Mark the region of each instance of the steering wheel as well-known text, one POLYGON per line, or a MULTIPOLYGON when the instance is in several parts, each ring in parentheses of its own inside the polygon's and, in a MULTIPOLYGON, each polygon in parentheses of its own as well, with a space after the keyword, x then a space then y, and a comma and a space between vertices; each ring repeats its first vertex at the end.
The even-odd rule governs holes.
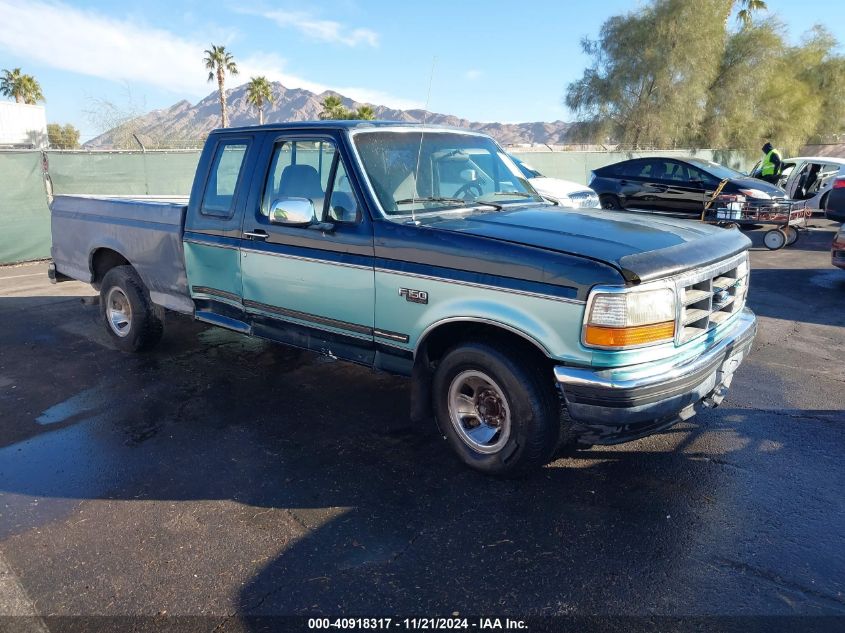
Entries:
POLYGON ((455 193, 454 197, 469 201, 469 200, 473 200, 483 195, 482 187, 476 182, 468 182, 460 187, 455 193))

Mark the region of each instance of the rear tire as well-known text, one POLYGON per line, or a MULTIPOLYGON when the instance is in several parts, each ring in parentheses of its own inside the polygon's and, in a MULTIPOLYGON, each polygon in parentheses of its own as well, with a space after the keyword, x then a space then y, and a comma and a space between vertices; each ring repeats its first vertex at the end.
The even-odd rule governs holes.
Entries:
POLYGON ((623 208, 617 196, 608 194, 602 194, 599 198, 602 209, 613 210, 620 210, 623 208))
POLYGON ((786 242, 785 246, 789 247, 793 245, 798 240, 799 236, 798 230, 794 227, 791 226, 787 226, 782 229, 786 237, 786 242))
POLYGON ((485 474, 508 476, 519 476, 551 461, 560 439, 559 403, 550 376, 544 376, 541 368, 524 354, 510 352, 506 354, 488 343, 471 342, 454 348, 445 354, 435 370, 432 386, 433 407, 440 427, 453 449, 465 464, 485 474))
POLYGON ((115 345, 123 351, 134 352, 149 350, 159 342, 163 333, 163 311, 152 303, 147 289, 132 266, 124 265, 111 268, 103 278, 100 291, 100 310, 106 329, 115 345))

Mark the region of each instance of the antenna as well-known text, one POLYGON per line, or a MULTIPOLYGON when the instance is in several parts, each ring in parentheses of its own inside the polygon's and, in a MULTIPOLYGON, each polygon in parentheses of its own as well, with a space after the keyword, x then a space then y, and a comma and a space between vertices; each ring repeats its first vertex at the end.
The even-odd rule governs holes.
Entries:
MULTIPOLYGON (((412 221, 416 223, 415 213, 414 209, 418 190, 417 184, 418 180, 421 155, 421 151, 425 132, 424 127, 421 130, 421 134, 414 176, 414 185, 411 208, 412 221)), ((433 56, 427 95, 425 104, 422 124, 425 125, 427 118, 428 110, 429 106, 434 73, 437 57, 433 56)))

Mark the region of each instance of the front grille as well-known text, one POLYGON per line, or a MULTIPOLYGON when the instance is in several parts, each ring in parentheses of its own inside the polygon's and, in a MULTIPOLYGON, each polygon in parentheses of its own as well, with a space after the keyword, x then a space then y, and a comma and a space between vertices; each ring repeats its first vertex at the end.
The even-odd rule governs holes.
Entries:
POLYGON ((676 337, 676 343, 682 344, 697 338, 724 322, 744 307, 747 295, 749 268, 747 254, 742 255, 681 277, 678 286, 681 307, 676 337))

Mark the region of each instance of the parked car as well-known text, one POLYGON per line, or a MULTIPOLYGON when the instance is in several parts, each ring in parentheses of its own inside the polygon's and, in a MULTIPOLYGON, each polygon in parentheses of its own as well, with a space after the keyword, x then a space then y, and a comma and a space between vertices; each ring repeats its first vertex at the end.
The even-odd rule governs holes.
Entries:
POLYGON ((845 177, 838 178, 832 183, 831 188, 825 202, 825 214, 827 218, 836 221, 845 223, 845 177))
POLYGON ((705 204, 723 179, 729 179, 721 193, 743 197, 750 201, 780 199, 786 199, 786 193, 778 187, 742 174, 734 170, 714 162, 697 158, 674 158, 651 157, 626 160, 594 170, 589 186, 598 193, 603 209, 640 209, 696 215, 701 213, 705 204))
MULTIPOLYGON (((541 466, 566 444, 613 444, 654 433, 721 401, 756 332, 756 316, 746 308, 749 240, 739 232, 669 218, 657 225, 639 216, 559 208, 543 200, 496 142, 486 135, 452 128, 371 122, 323 121, 222 129, 211 132, 201 154, 190 198, 182 203, 59 195, 52 202, 52 279, 76 278, 99 288, 101 316, 114 346, 126 351, 148 350, 160 340, 168 308, 207 323, 412 378, 411 421, 434 419, 452 448, 467 465, 487 473, 510 474, 541 466)), ((255 372, 271 391, 287 388, 277 372, 255 372)), ((350 435, 367 421, 349 417, 350 435)))
MULTIPOLYGON (((805 202, 806 208, 816 212, 825 210, 833 186, 837 179, 845 179, 845 159, 832 157, 798 157, 783 159, 783 166, 777 185, 783 188, 789 198, 805 202)), ((753 177, 758 178, 760 171, 760 162, 750 171, 753 177)))
POLYGON ((845 223, 840 228, 833 241, 831 249, 831 261, 834 266, 845 269, 845 223))
POLYGON ((563 207, 574 208, 600 208, 599 198, 595 191, 572 181, 544 176, 537 170, 514 155, 509 155, 525 177, 534 188, 539 193, 545 198, 563 207))

